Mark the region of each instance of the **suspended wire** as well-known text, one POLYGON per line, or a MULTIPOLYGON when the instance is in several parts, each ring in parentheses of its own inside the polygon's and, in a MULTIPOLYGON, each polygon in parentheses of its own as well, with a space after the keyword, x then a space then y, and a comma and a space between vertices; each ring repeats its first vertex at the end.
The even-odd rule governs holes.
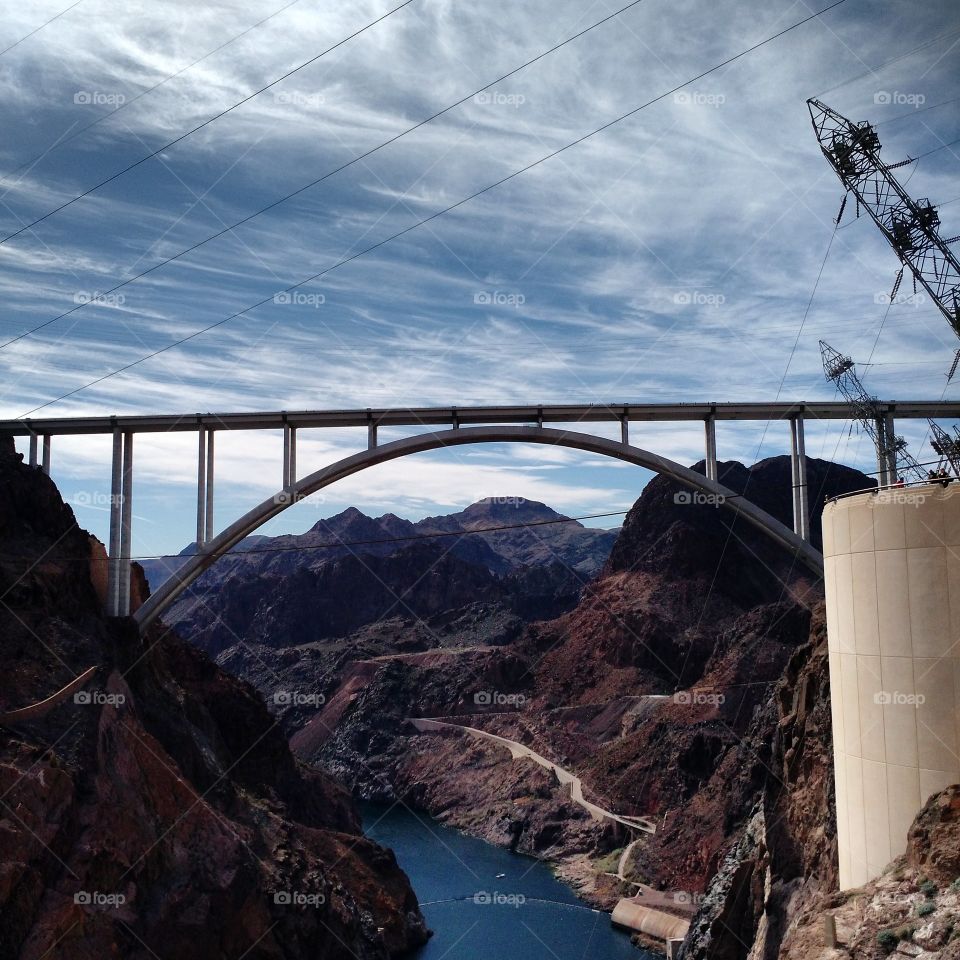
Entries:
POLYGON ((849 79, 840 82, 815 94, 817 98, 869 76, 875 76, 879 71, 924 49, 940 41, 960 34, 960 28, 954 28, 924 42, 904 53, 884 61, 874 68, 869 69, 849 79))
POLYGON ((0 51, 0 56, 4 55, 52 23, 83 2, 83 0, 75 0, 75 2, 46 21, 4 49, 0 51))
POLYGON ((623 7, 559 43, 551 47, 512 70, 474 90, 446 107, 344 163, 211 235, 164 259, 141 272, 126 279, 85 302, 77 304, 60 314, 43 322, 0 344, 1 350, 66 317, 171 263, 275 208, 357 163, 362 161, 413 132, 470 100, 485 90, 500 83, 637 5, 644 0, 634 0, 623 7))
POLYGON ((960 143, 960 138, 956 139, 925 152, 912 159, 915 162, 943 150, 960 143))
POLYGON ((71 134, 57 141, 48 149, 25 161, 1 177, 0 182, 5 181, 26 167, 31 166, 100 123, 109 119, 139 100, 153 92, 171 80, 176 78, 243 37, 299 2, 301 0, 290 0, 285 5, 190 63, 120 104, 112 110, 94 119, 71 134))
MULTIPOLYGON (((632 508, 620 510, 569 517, 495 525, 471 529, 461 529, 391 537, 354 540, 339 540, 320 543, 247 548, 226 552, 221 558, 236 558, 251 554, 297 553, 318 550, 347 548, 385 544, 392 544, 452 537, 465 537, 470 535, 579 522, 587 520, 625 516, 632 508)), ((132 556, 126 559, 134 561, 179 559, 186 561, 192 556, 180 553, 132 556)), ((44 560, 74 561, 88 563, 90 559, 45 553, 44 560)), ((276 537, 297 535, 281 534, 276 537)), ((81 529, 78 524, 75 529, 81 529)))
MULTIPOLYGON (((776 400, 779 400, 786 379, 815 298, 816 293, 837 233, 839 223, 835 222, 822 262, 819 269, 789 356, 776 395, 776 400)), ((758 456, 770 421, 768 420, 757 451, 758 456)))
POLYGON ((124 168, 23 226, 0 240, 0 244, 5 243, 108 184, 118 179, 131 170, 150 160, 253 99, 265 91, 287 79, 306 67, 316 62, 329 53, 365 32, 413 2, 415 0, 404 0, 400 4, 321 52, 246 96, 232 105, 124 168))
POLYGON ((960 101, 960 95, 946 100, 905 113, 899 115, 895 117, 875 122, 873 126, 879 126, 918 116, 924 113, 942 106, 960 101))
POLYGON ((636 107, 465 197, 393 234, 355 253, 336 262, 332 265, 244 308, 237 312, 203 327, 60 396, 45 402, 20 415, 23 418, 126 371, 272 301, 278 293, 289 293, 404 236, 512 180, 645 110, 686 86, 697 81, 738 60, 847 2, 847 0, 835 0, 830 5, 769 36, 693 77, 650 99, 636 107))

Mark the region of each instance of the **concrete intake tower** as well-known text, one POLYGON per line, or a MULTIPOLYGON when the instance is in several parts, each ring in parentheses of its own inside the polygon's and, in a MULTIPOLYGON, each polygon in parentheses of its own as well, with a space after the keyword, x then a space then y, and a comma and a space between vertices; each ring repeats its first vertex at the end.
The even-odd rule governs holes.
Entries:
POLYGON ((842 497, 828 504, 822 514, 840 879, 841 890, 858 886, 878 876, 890 861, 905 851, 908 827, 928 797, 960 779, 960 485, 932 483, 908 488, 889 488, 842 497))

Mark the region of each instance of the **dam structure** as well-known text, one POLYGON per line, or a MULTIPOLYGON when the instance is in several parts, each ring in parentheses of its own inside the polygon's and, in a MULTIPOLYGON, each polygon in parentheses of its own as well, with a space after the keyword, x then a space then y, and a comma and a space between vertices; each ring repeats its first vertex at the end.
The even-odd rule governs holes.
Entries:
POLYGON ((960 483, 934 482, 908 487, 895 486, 846 496, 828 503, 823 514, 823 531, 840 885, 841 890, 857 887, 879 876, 887 864, 905 851, 910 824, 929 796, 960 780, 960 483))

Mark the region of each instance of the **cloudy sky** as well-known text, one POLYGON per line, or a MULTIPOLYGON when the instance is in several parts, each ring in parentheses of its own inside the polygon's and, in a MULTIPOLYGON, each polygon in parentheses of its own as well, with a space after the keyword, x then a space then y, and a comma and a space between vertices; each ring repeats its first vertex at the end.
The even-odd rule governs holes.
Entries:
MULTIPOLYGON (((898 265, 876 228, 850 211, 834 236, 841 187, 817 149, 804 100, 816 94, 852 118, 876 121, 888 161, 933 150, 960 138, 960 14, 954 0, 853 0, 697 82, 690 78, 823 7, 808 0, 646 0, 406 137, 97 303, 85 302, 340 166, 609 15, 627 0, 528 0, 521 4, 413 0, 355 38, 112 182, 0 245, 0 343, 81 305, 79 310, 0 350, 0 416, 56 415, 490 403, 713 401, 830 398, 816 344, 821 337, 861 361, 871 391, 892 398, 960 397, 944 380, 957 340, 933 306, 904 283, 898 303, 885 303, 898 265), (397 233, 680 84, 680 91, 465 205, 330 272, 277 303, 274 294, 397 233), (268 303, 94 386, 84 385, 266 298, 268 303)), ((83 0, 31 35, 68 6, 66 0, 3 1, 0 22, 0 227, 5 237, 186 132, 390 11, 401 0, 208 2, 83 0)), ((348 504, 415 517, 449 511, 487 494, 536 497, 572 514, 628 508, 648 475, 565 451, 492 446, 417 458, 370 470, 289 511, 270 528, 295 531, 348 504)), ((195 451, 191 438, 177 434, 138 441, 135 551, 142 554, 177 550, 192 539, 195 451)), ((218 440, 217 524, 226 523, 279 487, 279 436, 246 434, 218 440)), ((54 473, 83 524, 103 536, 109 442, 99 439, 55 442, 54 473)), ((941 202, 945 236, 960 235, 960 146, 951 144, 901 172, 912 193, 941 202)), ((784 426, 720 425, 720 457, 750 461, 788 449, 784 426)), ((870 467, 869 448, 846 423, 809 428, 808 452, 870 467)), ((633 442, 690 463, 701 456, 701 428, 634 428, 633 442)), ((302 435, 302 473, 362 447, 366 437, 346 431, 302 435)), ((902 425, 923 460, 922 429, 902 425)))

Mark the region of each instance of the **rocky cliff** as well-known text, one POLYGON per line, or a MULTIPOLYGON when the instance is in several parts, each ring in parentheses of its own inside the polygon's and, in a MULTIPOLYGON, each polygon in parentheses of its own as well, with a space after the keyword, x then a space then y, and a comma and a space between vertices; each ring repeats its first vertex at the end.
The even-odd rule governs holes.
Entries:
POLYGON ((426 934, 414 893, 390 852, 363 838, 349 796, 327 777, 295 761, 278 726, 253 690, 216 667, 205 655, 161 627, 140 638, 130 622, 103 618, 94 583, 102 574, 102 552, 84 533, 48 478, 24 465, 9 441, 0 446, 0 649, 5 669, 0 688, 0 714, 42 701, 89 668, 95 668, 90 681, 62 702, 27 719, 5 719, 0 731, 0 956, 23 958, 200 958, 239 956, 250 958, 388 958, 424 942, 426 934))

